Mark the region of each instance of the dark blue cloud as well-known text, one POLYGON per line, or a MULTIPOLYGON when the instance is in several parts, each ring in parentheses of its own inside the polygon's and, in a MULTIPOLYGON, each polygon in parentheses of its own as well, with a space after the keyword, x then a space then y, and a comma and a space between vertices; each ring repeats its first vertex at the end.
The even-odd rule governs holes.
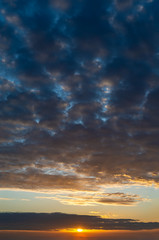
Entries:
POLYGON ((54 213, 0 213, 0 230, 32 230, 47 231, 52 230, 69 229, 73 228, 74 229, 78 228, 79 226, 83 226, 87 229, 108 230, 150 230, 159 228, 159 222, 141 222, 131 219, 107 219, 101 218, 97 216, 81 215, 72 214, 54 213))
POLYGON ((74 178, 74 188, 78 188, 80 182, 85 183, 80 187, 85 189, 87 180, 89 187, 106 183, 128 183, 130 179, 134 181, 151 182, 158 183, 159 179, 158 170, 158 125, 159 121, 158 106, 158 80, 159 76, 158 63, 159 45, 158 47, 159 32, 158 13, 159 5, 157 0, 127 1, 116 0, 112 1, 52 0, 42 1, 2 0, 0 4, 0 107, 0 127, 1 131, 0 142, 1 179, 3 187, 39 188, 44 186, 49 188, 53 177, 55 187, 71 188, 70 179, 74 178), (73 175, 68 175, 67 184, 62 185, 63 175, 49 176, 44 170, 45 166, 59 170, 61 163, 66 168, 71 167, 73 175), (35 184, 31 183, 31 173, 30 168, 35 171, 37 180, 35 184), (85 178, 80 177, 84 174, 85 178))

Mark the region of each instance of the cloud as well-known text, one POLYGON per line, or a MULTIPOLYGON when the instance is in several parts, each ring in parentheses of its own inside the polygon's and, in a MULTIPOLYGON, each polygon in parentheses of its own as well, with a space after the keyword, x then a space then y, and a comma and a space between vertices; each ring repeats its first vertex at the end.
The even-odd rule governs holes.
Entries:
POLYGON ((14 200, 16 199, 8 198, 0 198, 0 201, 9 201, 14 200))
MULTIPOLYGON (((1 50, 0 65, 0 151, 0 176, 1 188, 40 189, 56 189, 97 190, 107 184, 154 184, 158 187, 159 181, 158 148, 159 115, 158 110, 159 91, 158 80, 158 35, 158 1, 118 1, 98 0, 75 1, 71 0, 67 1, 24 1, 16 0, 12 3, 8 0, 2 0, 0 4, 1 9, 0 18, 0 46, 1 50)), ((108 203, 108 198, 102 198, 101 203, 108 203)), ((130 197, 129 204, 134 202, 130 197)))
POLYGON ((136 204, 137 203, 141 201, 147 200, 141 198, 137 195, 126 194, 118 192, 116 193, 109 193, 104 195, 106 196, 104 196, 100 199, 98 199, 98 202, 104 204, 108 204, 123 205, 127 206, 136 204))
POLYGON ((0 213, 0 230, 35 230, 44 231, 77 228, 78 226, 82 226, 87 229, 110 230, 142 230, 159 229, 159 223, 155 222, 140 222, 136 220, 130 219, 105 219, 97 216, 81 215, 70 214, 56 213, 0 213))
POLYGON ((138 204, 139 202, 148 201, 148 199, 141 198, 139 195, 129 194, 125 194, 120 192, 112 193, 99 193, 91 191, 89 192, 84 192, 72 193, 69 191, 67 192, 65 192, 65 196, 63 196, 63 194, 58 193, 60 194, 55 193, 54 195, 56 196, 40 196, 36 197, 36 199, 40 199, 57 200, 64 204, 70 205, 93 206, 101 204, 109 205, 113 205, 132 206, 138 204))
POLYGON ((15 173, 3 174, 1 174, 1 182, 3 183, 3 187, 6 188, 11 187, 9 188, 14 188, 18 187, 20 189, 31 189, 35 190, 42 189, 48 190, 54 188, 52 189, 56 189, 81 190, 88 190, 93 191, 99 189, 95 186, 96 187, 92 188, 92 182, 89 178, 79 178, 75 176, 66 176, 55 174, 44 174, 37 171, 33 168, 26 172, 24 177, 24 173, 19 173, 15 171, 15 173), (26 174, 27 176, 27 181, 26 178, 26 174), (12 182, 12 184, 9 183, 12 182))

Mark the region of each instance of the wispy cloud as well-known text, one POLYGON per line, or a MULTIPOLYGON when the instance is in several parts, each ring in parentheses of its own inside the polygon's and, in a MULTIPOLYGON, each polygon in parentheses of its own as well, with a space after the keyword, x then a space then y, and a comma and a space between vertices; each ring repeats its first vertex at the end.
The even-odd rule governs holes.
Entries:
POLYGON ((0 198, 0 201, 9 201, 14 200, 16 199, 8 198, 0 198))
POLYGON ((139 202, 148 201, 148 199, 141 198, 139 195, 129 194, 125 194, 120 192, 112 193, 86 192, 79 192, 75 194, 67 193, 65 191, 65 194, 55 194, 55 196, 38 196, 35 198, 40 199, 57 200, 64 204, 72 205, 93 206, 101 204, 108 205, 113 205, 132 206, 138 204, 139 202))

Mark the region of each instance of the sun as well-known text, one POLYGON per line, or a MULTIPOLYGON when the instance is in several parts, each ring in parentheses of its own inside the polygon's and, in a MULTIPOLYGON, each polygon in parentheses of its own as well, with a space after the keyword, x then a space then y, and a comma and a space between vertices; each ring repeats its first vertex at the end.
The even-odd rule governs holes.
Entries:
POLYGON ((77 232, 83 232, 83 229, 79 228, 78 227, 77 232))

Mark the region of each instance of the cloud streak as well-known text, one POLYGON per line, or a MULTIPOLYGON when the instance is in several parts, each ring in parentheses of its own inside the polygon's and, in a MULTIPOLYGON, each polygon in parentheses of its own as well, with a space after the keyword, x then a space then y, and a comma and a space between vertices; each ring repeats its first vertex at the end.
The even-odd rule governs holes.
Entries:
POLYGON ((91 206, 95 206, 101 204, 107 205, 111 205, 132 206, 144 201, 148 201, 148 199, 141 198, 139 195, 129 194, 125 194, 120 192, 112 193, 100 193, 94 192, 94 193, 90 191, 91 192, 79 192, 75 194, 65 192, 65 196, 56 193, 55 196, 41 196, 35 197, 38 199, 57 200, 64 204, 71 205, 91 206))

